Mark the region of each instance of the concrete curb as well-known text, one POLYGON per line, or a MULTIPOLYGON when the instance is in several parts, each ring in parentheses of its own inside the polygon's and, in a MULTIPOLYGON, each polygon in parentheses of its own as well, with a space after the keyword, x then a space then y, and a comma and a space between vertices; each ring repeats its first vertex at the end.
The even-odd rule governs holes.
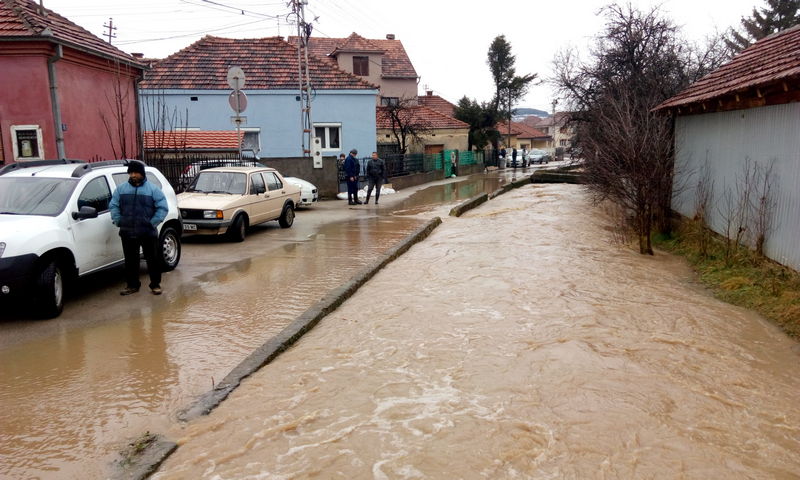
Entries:
POLYGON ((556 183, 579 184, 585 183, 581 174, 577 173, 562 171, 543 171, 536 171, 531 177, 531 183, 556 183))
POLYGON ((488 194, 484 193, 471 198, 454 207, 450 210, 449 215, 452 216, 459 217, 465 212, 476 207, 481 204, 487 202, 489 198, 488 194))
POLYGON ((145 479, 154 473, 167 457, 177 449, 177 444, 158 435, 155 441, 149 444, 142 452, 138 453, 135 457, 130 459, 130 463, 120 467, 118 474, 112 477, 116 480, 136 480, 145 479))
MULTIPOLYGON (((275 336, 259 347, 238 365, 212 390, 202 395, 187 408, 178 413, 179 420, 188 421, 211 412, 215 408, 234 390, 240 385, 241 381, 272 361, 310 330, 326 316, 335 310, 380 270, 407 251, 415 244, 425 239, 437 227, 442 223, 441 218, 435 217, 412 233, 374 262, 355 274, 347 283, 331 291, 321 300, 307 310, 275 336)), ((150 476, 177 448, 176 443, 159 436, 159 441, 152 443, 128 465, 112 478, 123 480, 143 480, 150 476)))

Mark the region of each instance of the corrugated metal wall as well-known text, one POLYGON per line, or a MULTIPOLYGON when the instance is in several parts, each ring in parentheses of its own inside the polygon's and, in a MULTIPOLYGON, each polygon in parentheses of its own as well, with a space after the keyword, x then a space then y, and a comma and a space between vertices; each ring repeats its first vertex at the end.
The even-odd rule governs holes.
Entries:
POLYGON ((713 181, 713 194, 708 211, 709 224, 716 232, 724 234, 728 221, 729 202, 726 193, 738 198, 737 188, 747 164, 762 171, 771 167, 776 204, 771 220, 772 230, 765 243, 765 252, 770 258, 796 269, 800 269, 800 103, 790 104, 716 113, 678 117, 676 124, 676 177, 673 208, 685 216, 692 217, 696 214, 698 182, 706 170, 713 181))

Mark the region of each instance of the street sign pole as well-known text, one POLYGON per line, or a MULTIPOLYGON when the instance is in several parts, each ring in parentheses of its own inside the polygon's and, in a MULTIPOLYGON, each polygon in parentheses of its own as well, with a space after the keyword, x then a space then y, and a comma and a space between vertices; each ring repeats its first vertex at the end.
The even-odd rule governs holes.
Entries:
POLYGON ((235 118, 239 160, 242 160, 242 148, 241 127, 242 119, 240 115, 246 108, 247 104, 246 95, 241 90, 245 84, 245 74, 241 67, 229 67, 227 74, 227 79, 228 85, 234 90, 229 98, 229 103, 236 114, 235 118))

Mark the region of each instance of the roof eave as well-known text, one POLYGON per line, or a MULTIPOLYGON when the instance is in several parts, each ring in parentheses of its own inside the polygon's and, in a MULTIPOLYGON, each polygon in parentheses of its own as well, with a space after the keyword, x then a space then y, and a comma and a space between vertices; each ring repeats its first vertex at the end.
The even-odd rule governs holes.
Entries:
POLYGON ((52 44, 65 46, 81 52, 112 61, 117 61, 125 64, 131 67, 137 68, 143 71, 150 69, 147 65, 121 57, 115 56, 68 41, 55 37, 47 35, 29 35, 27 36, 10 36, 0 37, 0 42, 43 42, 52 44))

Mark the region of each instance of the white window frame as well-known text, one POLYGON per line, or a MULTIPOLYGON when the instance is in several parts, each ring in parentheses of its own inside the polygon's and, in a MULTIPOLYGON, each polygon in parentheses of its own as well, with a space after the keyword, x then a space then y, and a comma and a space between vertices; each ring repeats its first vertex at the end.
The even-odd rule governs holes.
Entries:
POLYGON ((341 151, 343 143, 342 130, 342 123, 314 123, 314 134, 316 137, 316 128, 324 128, 324 136, 320 137, 322 144, 322 151, 324 152, 341 151), (329 147, 330 143, 330 128, 338 128, 339 132, 339 147, 329 147))
POLYGON ((12 125, 10 128, 14 161, 44 160, 45 158, 42 133, 42 128, 38 125, 12 125), (18 149, 17 132, 26 130, 36 130, 37 140, 38 156, 34 157, 20 157, 20 153, 18 149))

